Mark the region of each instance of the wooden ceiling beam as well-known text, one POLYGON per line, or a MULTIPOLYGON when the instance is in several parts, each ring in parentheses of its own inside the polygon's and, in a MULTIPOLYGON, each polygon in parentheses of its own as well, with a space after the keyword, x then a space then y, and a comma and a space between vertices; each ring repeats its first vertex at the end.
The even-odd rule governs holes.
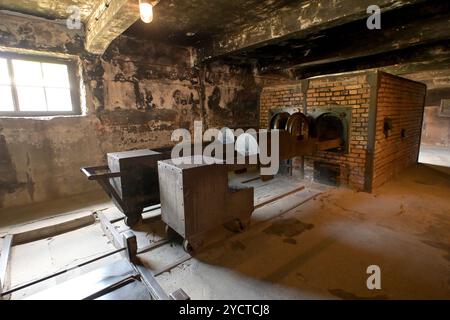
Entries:
POLYGON ((139 0, 98 0, 94 10, 88 19, 86 25, 86 32, 85 47, 88 52, 95 54, 103 54, 113 40, 124 32, 140 18, 139 9, 139 0))
POLYGON ((383 26, 381 30, 367 30, 364 20, 354 22, 342 27, 331 29, 316 35, 314 39, 306 39, 302 41, 291 40, 285 44, 257 50, 248 53, 249 56, 260 56, 260 66, 265 70, 273 70, 291 68, 304 68, 317 66, 380 54, 415 46, 450 39, 450 31, 448 27, 450 16, 450 3, 442 1, 430 4, 426 3, 383 14, 383 26))
POLYGON ((450 68, 450 40, 430 44, 420 45, 393 51, 335 62, 292 69, 295 79, 303 79, 319 75, 347 72, 377 68, 387 72, 400 75, 435 70, 450 68))
MULTIPOLYGON (((356 1, 348 0, 333 0, 319 1, 312 0, 308 1, 299 1, 297 7, 287 9, 283 8, 273 13, 272 18, 242 28, 241 30, 229 32, 213 39, 205 49, 203 55, 203 60, 209 60, 225 56, 231 54, 236 54, 248 50, 253 50, 268 45, 293 38, 301 39, 315 33, 361 19, 368 18, 367 8, 375 3, 371 0, 360 0, 356 1)), ((376 3, 384 12, 417 3, 422 3, 424 0, 408 0, 402 1, 380 0, 376 3)))

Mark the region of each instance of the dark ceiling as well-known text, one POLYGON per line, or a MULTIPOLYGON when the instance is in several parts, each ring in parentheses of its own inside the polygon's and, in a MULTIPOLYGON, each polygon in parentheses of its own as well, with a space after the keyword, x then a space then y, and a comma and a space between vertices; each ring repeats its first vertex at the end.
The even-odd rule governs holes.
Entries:
MULTIPOLYGON (((438 70, 442 66, 450 66, 450 0, 392 0, 393 9, 382 13, 382 30, 368 30, 362 16, 334 26, 304 32, 288 34, 280 38, 275 37, 269 41, 262 41, 260 46, 244 46, 238 50, 228 52, 219 58, 245 63, 250 62, 259 66, 261 71, 271 73, 293 70, 296 78, 304 78, 320 74, 343 72, 369 68, 397 65, 414 64, 417 68, 438 70)), ((275 10, 278 17, 287 17, 299 7, 303 8, 314 2, 318 7, 326 5, 337 12, 343 8, 355 7, 361 0, 252 0, 162 0, 154 9, 154 21, 148 25, 138 21, 126 31, 127 35, 143 39, 162 41, 174 44, 195 46, 199 48, 206 48, 218 38, 227 40, 227 33, 233 31, 244 38, 254 36, 255 30, 244 27, 266 21, 265 25, 272 26, 275 10)), ((0 8, 51 19, 63 19, 70 14, 66 12, 67 6, 74 5, 80 6, 83 22, 89 17, 96 0, 0 0, 0 8)), ((319 19, 312 10, 311 19, 319 19)), ((334 18, 331 14, 323 23, 334 18)), ((287 20, 280 19, 288 24, 287 20)))
MULTIPOLYGON (((305 0, 161 0, 154 8, 154 21, 150 24, 145 24, 139 20, 125 33, 131 36, 167 42, 193 45, 202 40, 206 40, 213 36, 228 30, 237 30, 246 25, 270 18, 272 12, 278 9, 289 10, 291 6, 296 6, 305 0), (187 33, 195 35, 188 37, 187 33)), ((0 0, 0 9, 8 10, 50 19, 65 19, 71 14, 66 11, 68 7, 73 5, 79 7, 82 20, 86 21, 94 7, 96 0, 0 0)))
POLYGON ((340 26, 309 34, 305 37, 299 38, 294 35, 286 39, 254 49, 244 50, 226 57, 237 62, 254 61, 263 71, 270 72, 286 69, 295 69, 298 77, 303 78, 323 74, 326 69, 332 72, 342 72, 404 63, 422 57, 433 59, 431 52, 441 52, 443 56, 448 53, 447 49, 450 45, 450 0, 428 0, 423 2, 393 10, 382 14, 382 30, 369 30, 366 26, 366 19, 354 21, 340 26))
POLYGON ((229 30, 238 30, 247 25, 270 18, 271 14, 276 10, 281 9, 288 11, 294 5, 298 6, 304 0, 191 0, 162 0, 159 4, 154 7, 154 21, 150 24, 146 24, 138 20, 125 34, 146 39, 156 39, 173 43, 194 45, 199 42, 207 40, 214 36, 229 30))

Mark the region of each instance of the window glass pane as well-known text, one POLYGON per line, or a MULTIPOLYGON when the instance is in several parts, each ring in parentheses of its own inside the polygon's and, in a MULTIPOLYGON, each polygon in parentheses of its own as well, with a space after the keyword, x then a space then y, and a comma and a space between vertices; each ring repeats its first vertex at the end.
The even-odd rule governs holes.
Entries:
POLYGON ((39 62, 20 60, 12 60, 14 73, 14 77, 16 85, 25 86, 43 86, 42 72, 41 67, 41 63, 39 62))
POLYGON ((70 88, 67 65, 57 64, 43 63, 42 65, 44 77, 44 82, 46 87, 55 87, 70 88))
POLYGON ((17 87, 18 98, 19 102, 19 107, 20 111, 47 111, 46 103, 45 92, 43 88, 31 87, 17 87))
POLYGON ((14 106, 12 94, 10 86, 1 86, 0 84, 0 112, 10 111, 14 111, 14 106))
POLYGON ((0 85, 5 84, 9 85, 10 83, 9 73, 6 59, 0 59, 0 85))
POLYGON ((48 107, 48 111, 72 111, 72 104, 70 91, 69 89, 47 88, 46 89, 48 107))

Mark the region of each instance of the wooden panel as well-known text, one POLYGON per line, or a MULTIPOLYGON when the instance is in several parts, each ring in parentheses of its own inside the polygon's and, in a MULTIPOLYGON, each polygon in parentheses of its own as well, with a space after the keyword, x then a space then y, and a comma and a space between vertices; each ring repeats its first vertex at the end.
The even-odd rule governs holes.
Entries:
POLYGON ((113 40, 124 32, 135 22, 139 19, 139 2, 136 0, 114 0, 107 6, 104 1, 99 1, 97 6, 90 17, 86 25, 86 40, 85 46, 87 51, 96 54, 103 54, 113 40))
POLYGON ((170 160, 166 161, 162 161, 158 162, 158 167, 160 191, 161 213, 162 220, 179 234, 184 237, 186 233, 184 219, 184 203, 182 171, 172 164, 170 160))
POLYGON ((95 219, 92 213, 89 213, 84 216, 71 220, 43 227, 25 231, 24 232, 14 233, 14 245, 16 245, 39 240, 55 236, 84 227, 85 227, 94 223, 95 219))
POLYGON ((228 191, 228 183, 227 170, 226 166, 218 165, 204 166, 183 170, 184 200, 185 204, 186 226, 186 232, 188 236, 203 232, 204 231, 213 229, 222 223, 226 214, 225 198, 228 191))

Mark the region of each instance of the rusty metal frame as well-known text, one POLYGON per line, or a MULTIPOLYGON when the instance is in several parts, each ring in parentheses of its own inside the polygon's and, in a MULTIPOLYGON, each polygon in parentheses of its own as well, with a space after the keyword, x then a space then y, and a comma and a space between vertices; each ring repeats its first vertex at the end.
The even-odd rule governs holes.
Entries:
MULTIPOLYGON (((115 246, 119 249, 125 250, 128 259, 134 268, 139 274, 142 281, 149 291, 152 296, 155 300, 176 300, 180 299, 185 300, 189 300, 189 296, 181 289, 179 289, 169 296, 159 284, 155 278, 157 274, 155 274, 148 270, 145 266, 141 264, 136 254, 147 252, 169 242, 168 240, 163 240, 138 251, 136 235, 130 230, 125 231, 123 234, 119 233, 112 223, 106 217, 103 213, 99 213, 99 217, 102 228, 107 236, 115 246), (124 247, 120 245, 122 240, 124 247)), ((170 264, 169 269, 173 268, 172 264, 170 264)))
POLYGON ((119 172, 110 172, 108 166, 97 166, 93 167, 83 167, 79 170, 87 176, 88 180, 92 180, 97 181, 107 194, 115 200, 120 207, 123 212, 126 207, 126 205, 121 198, 113 186, 110 184, 109 179, 123 176, 123 173, 119 172), (101 171, 104 173, 97 173, 101 171))
MULTIPOLYGON (((8 275, 7 270, 11 250, 13 243, 13 235, 7 235, 3 243, 3 247, 0 258, 0 300, 8 297, 13 293, 53 278, 73 270, 87 265, 118 253, 124 254, 134 270, 151 295, 156 300, 189 300, 189 297, 181 288, 169 295, 164 291, 157 281, 154 275, 139 262, 137 255, 151 250, 169 242, 168 240, 163 240, 146 247, 139 251, 138 249, 136 236, 130 229, 123 233, 119 233, 108 219, 101 212, 99 215, 101 227, 105 233, 112 242, 116 249, 97 257, 90 259, 75 266, 61 270, 34 280, 3 291, 3 285, 7 279, 8 275)), ((92 295, 85 299, 93 299, 120 287, 128 283, 131 277, 127 277, 113 283, 92 295)))

